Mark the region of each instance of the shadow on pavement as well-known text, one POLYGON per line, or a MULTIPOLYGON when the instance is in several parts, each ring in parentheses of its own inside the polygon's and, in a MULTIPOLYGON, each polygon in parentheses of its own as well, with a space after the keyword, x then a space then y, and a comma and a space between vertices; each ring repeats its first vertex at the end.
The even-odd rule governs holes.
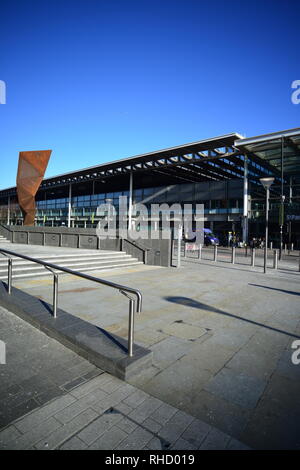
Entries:
POLYGON ((171 296, 167 296, 163 298, 168 301, 190 307, 196 308, 202 310, 220 314, 226 316, 258 326, 295 338, 300 339, 300 336, 294 334, 289 332, 272 327, 255 321, 238 316, 213 307, 187 297, 171 296))
POLYGON ((292 291, 281 289, 271 287, 260 285, 250 283, 247 285, 263 288, 278 291, 287 294, 289 294, 293 295, 300 296, 300 293, 298 292, 292 291))

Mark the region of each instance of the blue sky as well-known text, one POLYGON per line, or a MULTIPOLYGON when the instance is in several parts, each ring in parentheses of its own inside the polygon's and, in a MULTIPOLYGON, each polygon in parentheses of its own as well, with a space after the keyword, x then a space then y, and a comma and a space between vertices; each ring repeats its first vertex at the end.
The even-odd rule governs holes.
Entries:
POLYGON ((46 176, 50 176, 100 163, 232 132, 250 136, 300 126, 300 106, 291 103, 291 82, 300 78, 300 31, 299 24, 300 4, 298 0, 229 0, 225 1, 183 0, 110 0, 1 0, 0 59, 0 79, 5 81, 7 89, 6 104, 0 106, 0 189, 15 185, 19 150, 53 149, 46 176))

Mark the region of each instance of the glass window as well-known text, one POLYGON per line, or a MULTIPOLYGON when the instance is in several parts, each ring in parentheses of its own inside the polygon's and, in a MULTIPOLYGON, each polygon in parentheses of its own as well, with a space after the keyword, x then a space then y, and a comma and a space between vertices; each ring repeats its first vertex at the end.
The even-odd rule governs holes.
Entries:
POLYGON ((235 199, 230 199, 228 202, 228 207, 231 208, 237 208, 238 201, 235 199))
POLYGON ((153 194, 154 190, 154 188, 145 188, 143 191, 144 198, 145 197, 153 194))

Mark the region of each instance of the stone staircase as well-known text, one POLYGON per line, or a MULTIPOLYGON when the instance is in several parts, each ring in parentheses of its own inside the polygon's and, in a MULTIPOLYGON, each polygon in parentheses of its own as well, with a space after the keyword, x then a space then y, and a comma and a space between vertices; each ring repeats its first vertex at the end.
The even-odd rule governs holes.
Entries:
MULTIPOLYGON (((141 265, 144 263, 122 251, 110 251, 98 250, 92 253, 79 253, 59 254, 44 256, 33 256, 44 261, 77 271, 82 272, 97 270, 106 270, 141 265)), ((42 266, 20 258, 12 256, 13 264, 13 279, 21 279, 52 275, 47 269, 42 266)), ((7 271, 8 259, 5 257, 0 255, 0 280, 7 280, 7 271)))
POLYGON ((12 243, 8 240, 2 235, 0 235, 0 246, 3 242, 3 244, 6 243, 4 244, 9 244, 12 243))

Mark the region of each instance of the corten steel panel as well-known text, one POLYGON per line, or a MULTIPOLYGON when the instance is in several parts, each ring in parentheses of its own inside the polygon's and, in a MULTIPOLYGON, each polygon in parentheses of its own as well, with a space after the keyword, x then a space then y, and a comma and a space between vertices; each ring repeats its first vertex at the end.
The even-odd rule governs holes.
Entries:
POLYGON ((34 226, 35 212, 36 209, 35 204, 35 196, 43 178, 52 150, 44 150, 42 151, 24 151, 19 153, 19 160, 17 176, 17 192, 19 205, 22 211, 24 219, 24 225, 30 226, 34 226))

